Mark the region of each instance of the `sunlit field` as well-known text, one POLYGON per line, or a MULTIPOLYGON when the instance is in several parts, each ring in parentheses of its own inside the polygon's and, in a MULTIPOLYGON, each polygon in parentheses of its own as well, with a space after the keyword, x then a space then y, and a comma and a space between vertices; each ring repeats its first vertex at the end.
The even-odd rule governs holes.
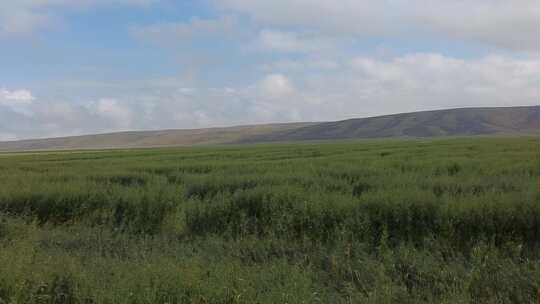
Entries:
POLYGON ((540 138, 477 138, 471 139, 373 141, 332 144, 292 144, 113 151, 95 151, 0 154, 0 303, 538 303, 540 299, 540 138))

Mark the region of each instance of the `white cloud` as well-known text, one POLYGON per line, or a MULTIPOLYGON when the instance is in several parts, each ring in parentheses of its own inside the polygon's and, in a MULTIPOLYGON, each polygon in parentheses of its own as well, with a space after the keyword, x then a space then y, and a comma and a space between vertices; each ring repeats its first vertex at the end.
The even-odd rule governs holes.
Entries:
POLYGON ((263 1, 241 0, 215 0, 216 3, 230 11, 239 12, 250 16, 259 23, 278 26, 295 26, 320 31, 326 35, 330 34, 341 35, 381 35, 434 34, 504 48, 519 50, 540 50, 540 36, 538 32, 540 25, 540 2, 536 0, 479 0, 471 1, 459 0, 455 1, 441 0, 338 0, 283 0, 263 1))
POLYGON ((124 104, 121 104, 118 100, 110 98, 103 98, 96 103, 90 105, 90 111, 95 110, 98 116, 107 119, 112 125, 114 129, 119 130, 119 129, 128 130, 135 127, 133 123, 134 114, 130 108, 124 104))
MULTIPOLYGON (((466 60, 447 56, 437 53, 414 53, 383 60, 365 56, 358 56, 339 63, 340 69, 333 73, 329 73, 325 70, 316 71, 308 68, 300 59, 293 74, 268 77, 262 82, 268 84, 262 88, 286 87, 286 83, 294 83, 294 90, 286 90, 287 94, 264 98, 267 94, 261 94, 255 105, 265 105, 266 115, 274 118, 285 117, 290 120, 293 113, 303 121, 319 121, 371 116, 416 111, 475 106, 502 106, 535 105, 540 104, 540 59, 518 59, 506 56, 490 55, 476 59, 466 60)), ((261 88, 261 92, 272 91, 261 88)))
POLYGON ((9 35, 26 34, 47 26, 59 13, 63 9, 80 9, 94 6, 129 5, 144 6, 159 2, 161 0, 0 0, 0 35, 9 35))
POLYGON ((290 98, 295 92, 294 86, 290 80, 285 76, 281 74, 273 74, 265 77, 260 84, 260 91, 263 97, 275 100, 290 98))
POLYGON ((47 15, 42 15, 34 12, 30 10, 17 8, 0 12, 0 34, 14 34, 27 33, 32 31, 36 28, 43 26, 47 23, 49 19, 47 15))
POLYGON ((286 52, 304 52, 308 53, 315 52, 321 52, 337 48, 340 40, 334 38, 321 36, 316 33, 309 33, 287 32, 271 30, 263 30, 259 33, 258 42, 263 49, 286 52))
MULTIPOLYGON (((362 57, 356 58, 351 62, 352 70, 345 76, 349 84, 348 89, 350 96, 355 96, 357 103, 344 102, 344 109, 349 108, 358 114, 357 104, 369 105, 371 109, 363 109, 364 115, 384 114, 390 112, 403 112, 415 110, 437 109, 470 106, 494 106, 535 105, 540 101, 537 88, 540 83, 540 61, 520 59, 498 56, 488 56, 475 60, 466 60, 447 57, 440 54, 420 53, 398 57, 385 61, 362 57)), ((331 79, 327 79, 328 84, 332 85, 331 79)))
POLYGON ((27 104, 31 103, 35 99, 31 92, 27 90, 21 90, 9 91, 5 89, 0 88, 0 104, 7 105, 27 104))
POLYGON ((158 23, 150 25, 133 27, 131 33, 138 38, 149 41, 163 43, 171 43, 178 42, 189 39, 200 38, 223 38, 227 36, 231 36, 236 29, 237 21, 235 18, 228 16, 223 16, 216 19, 203 19, 195 17, 187 22, 180 22, 158 23))
POLYGON ((324 70, 328 71, 335 70, 341 68, 341 64, 334 59, 316 59, 308 58, 303 60, 297 60, 285 59, 263 64, 259 67, 264 71, 278 71, 301 72, 305 72, 311 70, 324 70))
POLYGON ((10 90, 0 88, 0 107, 4 107, 9 109, 10 111, 18 113, 24 115, 31 115, 29 108, 32 104, 35 99, 32 93, 28 90, 20 90, 8 91, 10 90))

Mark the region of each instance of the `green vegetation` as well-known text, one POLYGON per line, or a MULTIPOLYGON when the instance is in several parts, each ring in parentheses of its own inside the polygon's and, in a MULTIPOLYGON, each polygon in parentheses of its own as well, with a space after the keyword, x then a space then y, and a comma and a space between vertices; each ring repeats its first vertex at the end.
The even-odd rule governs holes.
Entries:
POLYGON ((299 144, 115 151, 0 154, 0 303, 381 303, 540 303, 540 138, 478 139, 379 141, 332 144, 299 144))

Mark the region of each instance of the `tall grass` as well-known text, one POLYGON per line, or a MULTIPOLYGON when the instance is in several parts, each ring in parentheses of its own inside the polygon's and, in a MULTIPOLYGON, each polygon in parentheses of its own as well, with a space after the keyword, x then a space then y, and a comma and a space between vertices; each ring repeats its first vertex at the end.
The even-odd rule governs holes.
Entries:
POLYGON ((118 151, 70 152, 0 155, 0 303, 432 303, 539 303, 540 293, 540 138, 478 138, 474 139, 383 141, 331 144, 297 144, 118 151))

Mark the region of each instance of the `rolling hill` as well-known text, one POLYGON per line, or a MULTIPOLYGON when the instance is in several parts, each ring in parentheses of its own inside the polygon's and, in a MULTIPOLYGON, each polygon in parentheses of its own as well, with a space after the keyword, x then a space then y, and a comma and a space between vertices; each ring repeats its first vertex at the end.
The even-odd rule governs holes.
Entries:
POLYGON ((216 144, 223 144, 239 141, 243 138, 286 130, 290 130, 301 127, 309 126, 311 123, 291 123, 289 124, 274 124, 217 128, 181 130, 140 131, 67 137, 44 139, 39 139, 4 142, 0 142, 0 151, 20 151, 53 150, 94 149, 131 148, 207 145, 216 144))
POLYGON ((240 143, 288 141, 352 139, 386 138, 395 137, 434 137, 457 136, 496 135, 540 135, 540 105, 531 107, 483 108, 468 108, 432 111, 409 113, 383 116, 322 123, 294 129, 280 131, 241 138, 240 143))
POLYGON ((216 144, 237 144, 318 140, 363 139, 403 137, 419 138, 423 137, 495 135, 540 135, 540 105, 530 107, 482 108, 466 108, 408 113, 366 118, 353 119, 335 122, 275 124, 204 129, 128 132, 70 137, 6 142, 0 142, 0 151, 20 151, 43 150, 124 148, 203 145, 216 144))

